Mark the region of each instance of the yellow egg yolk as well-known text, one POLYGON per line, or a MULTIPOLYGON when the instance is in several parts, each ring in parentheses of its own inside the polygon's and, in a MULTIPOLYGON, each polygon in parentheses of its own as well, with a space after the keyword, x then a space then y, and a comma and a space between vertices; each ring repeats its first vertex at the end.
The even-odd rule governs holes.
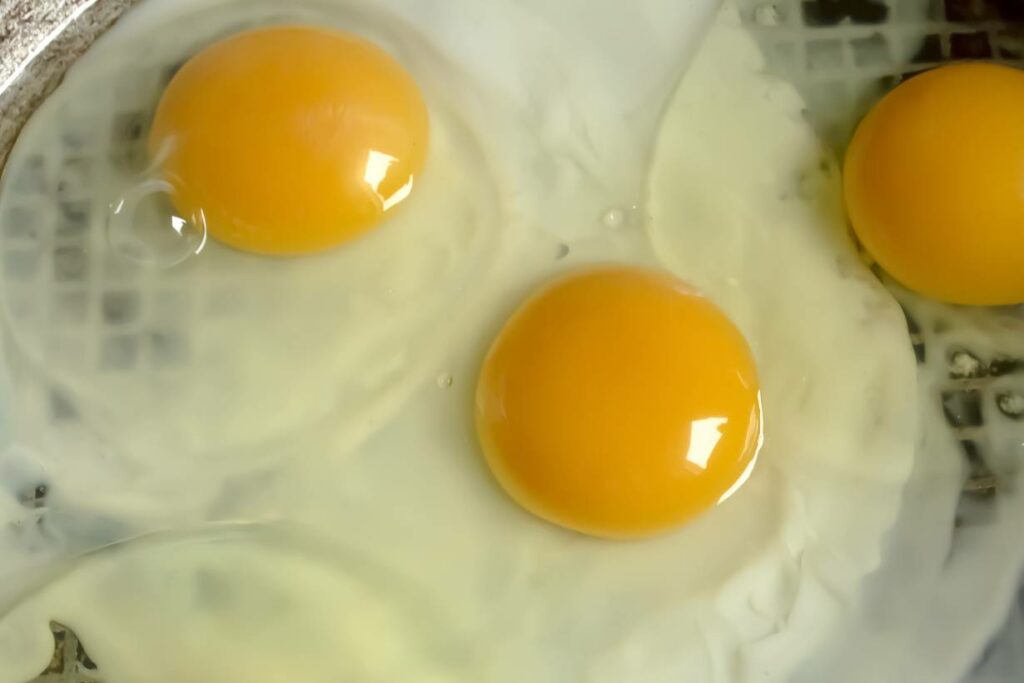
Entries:
POLYGON ((960 304, 994 305, 1024 302, 1024 71, 991 64, 971 63, 943 67, 917 76, 900 85, 875 106, 856 131, 845 160, 845 195, 851 223, 862 244, 879 264, 902 284, 929 297, 960 304))
POLYGON ((480 374, 476 396, 476 428, 488 465, 504 489, 526 509, 551 522, 591 535, 612 538, 643 537, 678 526, 719 502, 746 473, 760 441, 761 417, 755 362, 744 338, 719 309, 683 282, 665 274, 626 267, 602 267, 566 277, 540 290, 511 317, 491 347, 480 374))
POLYGON ((172 198, 178 211, 189 220, 203 219, 211 236, 240 250, 273 255, 289 255, 315 252, 349 241, 375 226, 386 212, 407 196, 424 163, 428 140, 428 113, 417 86, 398 62, 378 47, 354 35, 319 28, 288 26, 259 29, 232 36, 199 52, 176 73, 160 100, 149 139, 149 153, 174 189, 172 198))

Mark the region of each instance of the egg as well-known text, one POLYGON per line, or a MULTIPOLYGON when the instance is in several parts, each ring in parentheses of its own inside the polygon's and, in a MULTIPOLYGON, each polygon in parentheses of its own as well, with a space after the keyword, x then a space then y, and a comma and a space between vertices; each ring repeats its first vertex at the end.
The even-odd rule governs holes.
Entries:
POLYGON ((1021 193, 1024 132, 1018 124, 1024 114, 1024 71, 996 64, 972 63, 946 66, 915 76, 884 97, 858 126, 845 158, 845 195, 851 223, 866 250, 890 275, 909 288, 936 299, 958 304, 997 305, 1024 302, 1024 233, 1018 228, 1024 220, 1024 197, 1021 193))
POLYGON ((511 496, 540 516, 578 531, 606 537, 644 536, 680 525, 721 500, 746 471, 755 454, 760 435, 761 422, 755 364, 741 335, 715 306, 686 284, 661 274, 632 269, 604 267, 565 277, 535 293, 508 321, 485 359, 476 394, 476 426, 489 466, 511 496))
POLYGON ((424 165, 429 135, 427 108, 412 77, 387 53, 359 36, 314 27, 286 26, 251 30, 220 41, 195 55, 178 71, 163 93, 149 136, 149 150, 173 185, 173 201, 183 217, 201 216, 210 235, 230 246, 255 253, 286 255, 316 252, 351 240, 373 227, 408 195, 424 165))
MULTIPOLYGON (((434 323, 472 288, 483 289, 506 228, 507 201, 472 119, 472 103, 463 92, 465 80, 416 31, 383 11, 305 9, 281 16, 280 7, 227 5, 199 8, 200 22, 187 13, 166 23, 126 16, 127 28, 104 37, 69 73, 64 86, 43 104, 24 131, 8 168, 16 174, 44 156, 58 194, 4 196, 2 215, 30 213, 39 226, 31 244, 45 249, 46 268, 27 273, 4 269, 5 296, 19 348, 59 377, 64 393, 82 398, 78 413, 129 461, 156 453, 169 471, 191 460, 247 468, 280 451, 271 443, 301 426, 315 430, 337 408, 350 415, 347 439, 358 440, 419 377, 431 375, 430 359, 444 348, 447 331, 434 323), (109 133, 76 140, 82 125, 109 133), (34 300, 28 310, 12 302, 20 297, 34 300)), ((99 458, 108 457, 90 436, 77 436, 99 458)), ((167 6, 157 3, 153 15, 166 17, 167 6)), ((16 234, 12 249, 27 246, 16 234)))
MULTIPOLYGON (((915 456, 915 366, 901 310, 863 266, 845 232, 837 175, 800 113, 804 104, 791 88, 772 80, 731 5, 707 24, 714 2, 559 5, 542 2, 360 3, 154 2, 141 3, 80 61, 21 135, 0 191, 0 244, 9 251, 38 253, 39 271, 0 259, 0 298, 18 416, 19 449, 0 452, 0 601, 0 680, 21 681, 49 660, 49 621, 69 623, 109 680, 237 683, 265 676, 319 682, 339 676, 406 683, 731 680, 785 682, 845 627, 863 633, 868 579, 880 567, 915 456), (300 258, 269 258, 214 238, 173 265, 139 261, 127 244, 151 248, 145 229, 163 226, 176 197, 145 131, 177 64, 253 27, 299 25, 346 31, 372 41, 410 73, 429 112, 429 150, 408 199, 357 238, 300 258), (10 191, 35 159, 67 182, 37 196, 10 191), (47 485, 40 508, 19 504, 20 485, 38 474, 47 485), (117 134, 67 149, 81 119, 117 134), (10 227, 27 206, 39 215, 34 238, 10 227), (88 202, 88 218, 72 231, 74 202, 88 202), (75 159, 101 172, 70 174, 75 159), (167 667, 149 666, 167 652, 179 653, 167 667)), ((843 669, 854 680, 870 663, 843 669)))

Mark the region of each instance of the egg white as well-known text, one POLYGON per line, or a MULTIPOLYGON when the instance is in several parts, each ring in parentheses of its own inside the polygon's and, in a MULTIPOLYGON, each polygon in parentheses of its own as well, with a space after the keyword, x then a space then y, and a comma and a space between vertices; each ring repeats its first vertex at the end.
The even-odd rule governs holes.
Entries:
MULTIPOLYGON (((348 671, 374 681, 594 681, 783 681, 843 623, 861 598, 863 578, 876 568, 913 461, 916 414, 913 359, 900 310, 861 266, 845 236, 833 171, 799 113, 801 104, 790 88, 761 76, 759 56, 730 7, 719 17, 663 120, 645 193, 646 145, 678 65, 684 61, 709 5, 645 2, 632 22, 611 6, 580 7, 578 16, 532 4, 495 4, 491 15, 466 2, 426 7, 392 1, 396 13, 423 19, 419 28, 468 78, 421 75, 451 97, 492 173, 485 184, 500 204, 497 229, 476 242, 436 237, 458 253, 449 270, 454 295, 435 297, 436 272, 429 269, 408 288, 410 321, 395 315, 351 340, 375 352, 412 348, 379 412, 341 411, 332 403, 314 424, 296 418, 269 441, 254 413, 227 424, 240 441, 220 450, 223 469, 200 457, 180 458, 169 468, 157 449, 134 447, 133 499, 112 487, 55 486, 51 503, 95 524, 54 529, 68 550, 83 538, 116 540, 144 531, 233 519, 268 525, 213 539, 209 533, 134 541, 86 558, 0 619, 0 680, 18 682, 47 661, 47 620, 67 620, 112 680, 168 681, 331 680, 336 652, 359 639, 348 671), (592 540, 540 522, 510 502, 487 473, 473 433, 471 401, 478 365, 504 318, 534 285, 574 267, 608 260, 664 267, 702 288, 735 320, 750 342, 759 363, 765 407, 765 445, 753 474, 732 498, 678 532, 636 544, 592 540), (605 40, 619 26, 624 44, 652 46, 630 69, 621 45, 605 54, 605 40), (182 652, 171 668, 151 667, 145 653, 182 652), (633 118, 615 98, 645 103, 633 118), (305 531, 280 531, 284 519, 305 531)), ((272 300, 242 326, 222 321, 198 332, 220 359, 285 384, 296 362, 310 361, 292 390, 300 402, 313 400, 317 368, 337 368, 305 346, 263 368, 256 357, 233 359, 217 343, 255 332, 269 317, 288 334, 338 335, 338 321, 312 306, 272 300)), ((327 257, 285 264, 275 289, 315 302, 336 276, 327 257)), ((386 268, 406 246, 385 236, 358 244, 351 266, 374 284, 395 274, 386 268)), ((155 415, 142 406, 104 432, 112 439, 148 439, 155 415)), ((210 252, 195 265, 234 278, 250 259, 228 252, 210 252)), ((472 183, 481 165, 438 170, 472 183)), ((370 356, 338 355, 372 377, 370 356)), ((245 283, 264 295, 263 262, 245 283)), ((209 385, 209 405, 224 397, 222 386, 209 385)), ((140 27, 146 15, 138 13, 120 28, 140 27)), ((33 456, 49 465, 55 456, 44 449, 33 456)), ((214 3, 224 12, 253 3, 214 3)))
POLYGON ((904 496, 902 513, 886 539, 886 557, 876 573, 867 582, 864 603, 807 668, 805 680, 816 680, 824 669, 848 671, 835 680, 854 681, 902 673, 910 680, 949 682, 1003 680, 1020 670, 1021 656, 1013 644, 1020 632, 1016 599, 1024 551, 1016 541, 1024 505, 1020 464, 1024 451, 1024 425, 999 413, 997 397, 1004 392, 1024 392, 1018 371, 995 377, 963 378, 977 368, 953 360, 965 348, 979 361, 981 371, 994 359, 1024 357, 1024 323, 1019 310, 953 306, 925 299, 888 280, 887 284, 915 322, 917 340, 925 348, 918 375, 920 440, 914 470, 904 496), (944 413, 944 395, 963 391, 976 395, 984 426, 952 429, 944 413), (976 442, 981 457, 997 485, 991 495, 966 493, 965 484, 972 474, 959 439, 976 442), (1008 606, 1014 617, 1002 634, 1007 646, 997 656, 988 645, 1006 621, 1008 606), (971 671, 982 663, 983 671, 971 671))

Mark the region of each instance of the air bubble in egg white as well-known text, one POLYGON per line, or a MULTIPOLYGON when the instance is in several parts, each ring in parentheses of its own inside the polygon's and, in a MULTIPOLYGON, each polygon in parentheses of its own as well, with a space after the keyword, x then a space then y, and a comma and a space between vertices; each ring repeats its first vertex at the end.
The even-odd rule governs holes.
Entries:
POLYGON ((107 222, 107 240, 113 252, 126 259, 142 265, 163 268, 174 266, 201 252, 205 246, 207 238, 207 228, 205 216, 201 210, 196 216, 185 217, 178 215, 170 201, 172 187, 168 182, 157 179, 149 179, 130 188, 111 204, 107 222))
POLYGON ((957 350, 950 356, 949 363, 949 377, 955 379, 968 379, 980 377, 985 374, 984 364, 977 356, 965 350, 957 350))
POLYGON ((1024 395, 1014 391, 1008 391, 999 394, 996 399, 999 410, 1006 416, 1016 420, 1024 418, 1024 395))
POLYGON ((612 229, 617 229, 626 225, 628 217, 628 213, 625 209, 619 208, 613 208, 608 210, 602 215, 601 220, 602 224, 607 228, 612 229))

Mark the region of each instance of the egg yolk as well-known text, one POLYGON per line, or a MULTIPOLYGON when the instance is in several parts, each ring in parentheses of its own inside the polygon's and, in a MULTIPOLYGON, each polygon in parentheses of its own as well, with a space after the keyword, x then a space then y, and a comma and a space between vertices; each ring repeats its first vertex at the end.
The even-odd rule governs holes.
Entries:
POLYGON ((428 140, 428 113, 417 86, 399 63, 378 47, 354 35, 312 27, 283 26, 254 30, 226 38, 195 55, 174 75, 159 104, 149 139, 149 153, 174 189, 172 199, 183 218, 202 217, 211 236, 238 249, 262 254, 287 255, 315 252, 349 241, 375 226, 385 213, 408 196, 424 163, 428 140))
POLYGON ((858 127, 845 159, 845 195, 851 223, 861 242, 879 264, 903 285, 930 297, 959 304, 996 305, 1024 302, 1024 71, 992 64, 970 63, 939 68, 906 81, 881 100, 858 127))
POLYGON ((565 277, 536 293, 509 320, 488 352, 476 389, 477 432, 489 467, 505 490, 524 507, 545 520, 588 534, 608 538, 644 537, 680 525, 722 500, 748 471, 760 441, 761 416, 755 364, 744 338, 718 308, 684 283, 666 274, 624 267, 604 267, 565 277))

